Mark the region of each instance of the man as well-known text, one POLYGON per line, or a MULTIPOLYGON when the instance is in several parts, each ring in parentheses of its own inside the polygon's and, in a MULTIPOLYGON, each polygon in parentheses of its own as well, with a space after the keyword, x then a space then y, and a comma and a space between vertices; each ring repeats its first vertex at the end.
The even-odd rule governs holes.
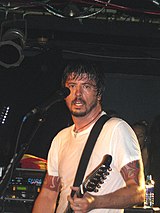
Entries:
POLYGON ((103 112, 101 104, 103 91, 104 91, 104 76, 98 71, 97 67, 87 62, 77 62, 75 61, 67 66, 64 73, 61 86, 70 88, 70 95, 65 99, 67 107, 69 108, 74 124, 71 126, 60 131, 54 139, 48 154, 48 171, 41 191, 36 201, 33 209, 33 213, 50 213, 55 211, 56 205, 58 202, 57 213, 63 213, 67 206, 68 202, 75 213, 83 213, 87 212, 98 213, 107 213, 111 212, 118 213, 123 212, 124 208, 144 202, 144 189, 145 187, 142 162, 139 145, 136 138, 135 134, 129 125, 123 120, 116 118, 109 119, 104 125, 96 143, 88 164, 84 178, 94 170, 101 161, 103 156, 107 154, 111 155, 113 159, 111 165, 112 170, 107 178, 101 186, 98 192, 85 193, 84 197, 79 199, 76 195, 72 198, 70 195, 72 189, 77 191, 78 187, 72 187, 80 158, 85 144, 92 128, 95 123, 105 112, 103 112))

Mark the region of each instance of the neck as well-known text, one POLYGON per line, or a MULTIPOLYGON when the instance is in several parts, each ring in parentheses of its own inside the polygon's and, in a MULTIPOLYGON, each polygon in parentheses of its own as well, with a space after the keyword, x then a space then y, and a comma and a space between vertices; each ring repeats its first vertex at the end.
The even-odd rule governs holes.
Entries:
POLYGON ((100 115, 102 111, 101 108, 100 110, 93 114, 94 115, 84 116, 83 118, 81 117, 77 117, 73 119, 75 124, 75 127, 74 132, 77 133, 82 131, 87 128, 92 124, 97 121, 100 116, 100 115))

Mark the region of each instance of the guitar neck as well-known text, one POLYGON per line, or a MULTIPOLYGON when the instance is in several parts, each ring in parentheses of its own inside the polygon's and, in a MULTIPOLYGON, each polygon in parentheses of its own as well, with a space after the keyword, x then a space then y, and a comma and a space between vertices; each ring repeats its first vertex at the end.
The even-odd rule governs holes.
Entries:
POLYGON ((82 198, 83 196, 86 191, 83 186, 83 184, 81 184, 78 190, 77 192, 76 190, 76 194, 78 198, 82 198))
MULTIPOLYGON (((99 188, 100 188, 100 184, 103 184, 105 179, 106 179, 109 174, 108 171, 109 170, 112 159, 112 156, 111 156, 107 154, 107 155, 104 156, 101 163, 95 168, 85 180, 79 187, 77 191, 76 190, 76 194, 78 198, 82 198, 87 191, 90 192, 98 192, 97 186, 99 188)), ((73 213, 73 211, 70 206, 70 204, 69 202, 67 208, 64 213, 73 213)), ((74 194, 72 190, 71 196, 73 197, 74 194)))

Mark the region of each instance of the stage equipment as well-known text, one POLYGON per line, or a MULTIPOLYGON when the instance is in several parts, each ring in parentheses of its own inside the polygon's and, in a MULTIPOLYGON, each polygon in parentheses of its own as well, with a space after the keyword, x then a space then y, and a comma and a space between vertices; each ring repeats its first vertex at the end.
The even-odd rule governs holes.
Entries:
POLYGON ((0 65, 1 65, 7 68, 19 66, 23 60, 24 58, 23 49, 24 49, 27 36, 27 25, 25 20, 14 20, 12 21, 5 21, 1 24, 0 41, 0 65))
POLYGON ((16 168, 15 170, 5 193, 0 199, 0 202, 1 206, 0 207, 4 206, 4 211, 10 212, 15 212, 17 213, 22 211, 22 207, 23 209, 25 208, 27 212, 31 212, 34 202, 40 191, 45 176, 46 170, 36 169, 30 169, 16 168))
POLYGON ((10 201, 24 201, 33 202, 39 193, 42 185, 46 170, 32 169, 30 169, 16 168, 15 172, 13 173, 13 177, 12 177, 5 193, 1 199, 7 200, 10 201))

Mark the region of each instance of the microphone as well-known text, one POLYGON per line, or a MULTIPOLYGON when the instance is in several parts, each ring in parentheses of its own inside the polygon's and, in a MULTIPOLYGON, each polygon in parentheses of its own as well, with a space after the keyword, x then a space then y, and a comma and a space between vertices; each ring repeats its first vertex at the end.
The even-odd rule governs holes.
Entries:
POLYGON ((43 112, 47 111, 50 107, 56 103, 61 101, 65 98, 70 94, 70 92, 69 88, 65 87, 66 88, 63 88, 57 91, 47 100, 42 104, 38 106, 37 106, 34 108, 28 113, 24 116, 23 121, 27 119, 28 117, 37 113, 38 112, 43 112))

